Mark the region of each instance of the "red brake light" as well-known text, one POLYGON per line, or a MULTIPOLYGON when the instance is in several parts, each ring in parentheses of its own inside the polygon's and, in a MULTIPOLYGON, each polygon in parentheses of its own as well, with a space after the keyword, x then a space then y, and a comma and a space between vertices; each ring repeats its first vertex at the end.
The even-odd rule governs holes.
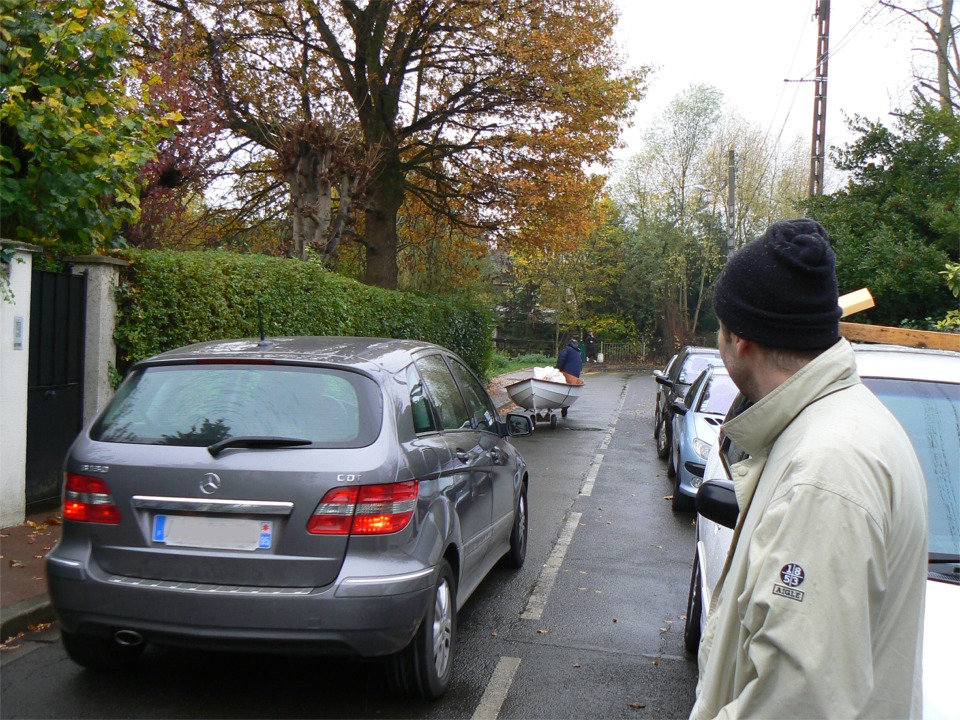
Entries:
POLYGON ((121 517, 119 510, 115 503, 110 490, 106 483, 99 478, 67 473, 64 491, 63 514, 65 519, 83 522, 88 522, 108 524, 119 524, 121 517))
POLYGON ((345 535, 349 534, 353 519, 359 488, 354 486, 347 488, 339 488, 328 491, 315 510, 308 523, 308 531, 313 534, 330 534, 345 535))
POLYGON ((418 496, 418 480, 399 483, 333 489, 326 494, 314 512, 308 524, 308 531, 314 534, 367 535, 395 533, 403 529, 409 522, 415 509, 418 496))

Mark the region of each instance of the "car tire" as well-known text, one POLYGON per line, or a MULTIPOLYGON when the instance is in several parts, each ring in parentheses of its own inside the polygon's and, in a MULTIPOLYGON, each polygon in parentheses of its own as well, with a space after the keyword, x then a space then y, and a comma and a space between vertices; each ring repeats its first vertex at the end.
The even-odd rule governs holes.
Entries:
POLYGON ((456 595, 454 575, 447 560, 440 560, 431 602, 411 643, 405 648, 391 657, 388 672, 388 681, 393 690, 426 699, 437 699, 445 693, 450 684, 456 644, 456 595))
POLYGON ((526 485, 524 484, 518 497, 513 526, 510 537, 510 548, 504 557, 504 562, 508 568, 518 569, 522 567, 524 563, 527 549, 528 519, 527 508, 527 494, 526 485))
POLYGON ((99 672, 115 672, 128 669, 133 665, 145 649, 146 643, 131 646, 118 644, 111 638, 72 633, 61 629, 61 638, 65 651, 72 661, 85 668, 99 672))
POLYGON ((679 448, 677 448, 674 462, 674 455, 671 455, 671 463, 674 467, 674 489, 672 499, 672 508, 674 512, 689 512, 694 509, 695 499, 681 492, 681 475, 679 468, 682 462, 680 455, 679 448))
POLYGON ((696 657, 699 647, 702 630, 701 626, 702 608, 702 596, 700 584, 699 554, 695 551, 691 576, 684 629, 684 644, 686 651, 696 657))
POLYGON ((671 446, 671 441, 669 429, 665 418, 661 416, 656 431, 656 449, 658 457, 662 459, 667 458, 669 454, 671 446))

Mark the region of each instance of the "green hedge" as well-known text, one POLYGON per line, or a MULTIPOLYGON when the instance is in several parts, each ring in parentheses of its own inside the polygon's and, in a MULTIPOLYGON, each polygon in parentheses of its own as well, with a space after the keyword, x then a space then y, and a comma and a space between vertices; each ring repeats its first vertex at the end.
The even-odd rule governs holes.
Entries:
POLYGON ((419 339, 445 346, 460 355, 481 378, 485 377, 491 353, 489 313, 466 303, 371 287, 329 272, 316 263, 258 255, 244 255, 220 251, 197 252, 129 250, 122 257, 130 263, 123 275, 118 294, 117 358, 121 373, 133 362, 169 349, 200 341, 259 336, 257 301, 262 300, 264 327, 267 336, 339 335, 419 339))

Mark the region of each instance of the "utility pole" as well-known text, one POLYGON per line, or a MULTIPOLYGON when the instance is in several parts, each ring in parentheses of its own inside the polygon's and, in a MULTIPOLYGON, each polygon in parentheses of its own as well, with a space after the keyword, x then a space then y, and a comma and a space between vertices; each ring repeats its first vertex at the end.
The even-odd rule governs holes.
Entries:
POLYGON ((727 201, 726 216, 728 247, 728 257, 734 253, 735 247, 736 211, 736 179, 735 150, 730 148, 728 158, 728 196, 727 201))
POLYGON ((809 196, 822 195, 823 189, 825 154, 825 139, 828 61, 829 55, 829 26, 830 0, 819 0, 817 13, 818 25, 817 65, 815 83, 813 126, 811 149, 811 160, 809 184, 809 196))

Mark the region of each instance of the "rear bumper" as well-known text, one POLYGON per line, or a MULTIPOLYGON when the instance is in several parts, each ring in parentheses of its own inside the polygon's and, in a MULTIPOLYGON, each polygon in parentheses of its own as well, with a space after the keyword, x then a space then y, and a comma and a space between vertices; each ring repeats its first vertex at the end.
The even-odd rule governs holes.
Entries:
POLYGON ((433 597, 434 568, 422 567, 401 574, 375 577, 350 576, 348 566, 334 584, 321 588, 257 588, 168 582, 106 574, 93 563, 56 555, 56 549, 48 556, 47 571, 49 590, 53 605, 65 631, 110 637, 119 630, 135 630, 148 641, 183 647, 373 657, 394 653, 410 643, 433 597))

